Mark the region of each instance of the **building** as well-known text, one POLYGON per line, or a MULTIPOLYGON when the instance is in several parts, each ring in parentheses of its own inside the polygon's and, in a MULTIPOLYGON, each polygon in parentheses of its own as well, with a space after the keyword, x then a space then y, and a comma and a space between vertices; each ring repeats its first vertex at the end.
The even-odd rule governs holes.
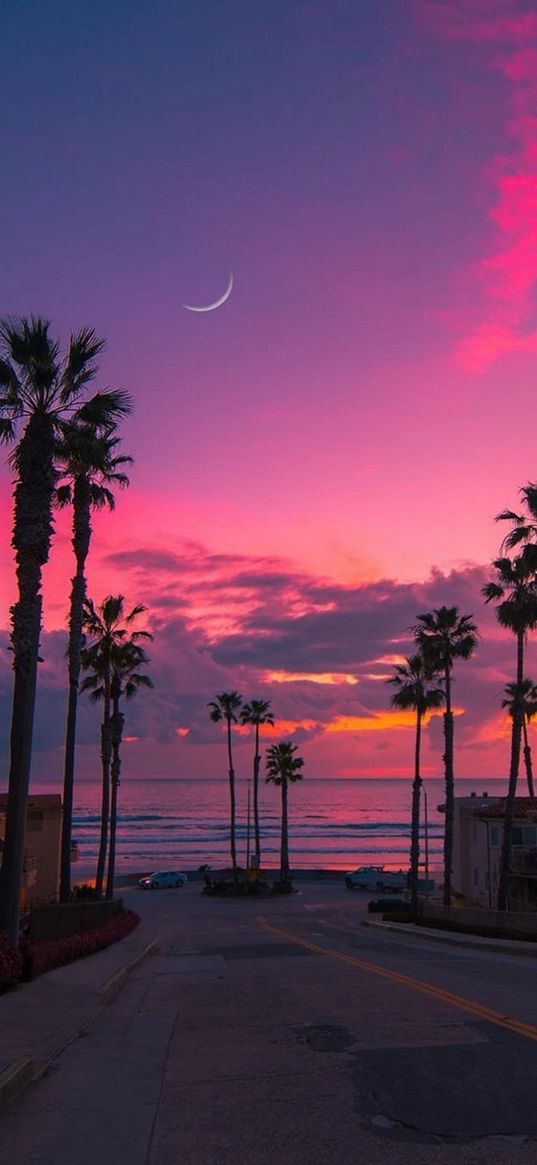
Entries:
MULTIPOLYGON (((22 895, 21 907, 24 909, 34 904, 50 902, 57 899, 59 886, 60 858, 62 815, 62 803, 60 794, 38 794, 29 796, 28 802, 22 895)), ((0 795, 0 840, 4 836, 7 795, 0 795)))
MULTIPOLYGON (((455 799, 453 866, 453 891, 467 903, 495 908, 497 898, 505 805, 505 797, 489 797, 487 793, 455 799)), ((509 892, 509 908, 516 910, 537 910, 537 798, 520 797, 515 800, 512 839, 512 850, 509 892)))

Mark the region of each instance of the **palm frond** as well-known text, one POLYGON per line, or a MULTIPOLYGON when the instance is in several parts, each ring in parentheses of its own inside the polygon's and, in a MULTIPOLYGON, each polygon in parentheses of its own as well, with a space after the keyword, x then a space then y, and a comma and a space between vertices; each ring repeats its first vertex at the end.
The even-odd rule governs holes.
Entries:
POLYGON ((6 394, 3 403, 5 402, 5 406, 14 407, 18 399, 20 387, 19 381, 15 371, 9 360, 0 358, 0 386, 6 394))
POLYGON ((285 781, 295 782, 303 779, 300 771, 304 765, 304 759, 300 756, 296 756, 297 746, 290 741, 282 741, 270 746, 266 753, 266 781, 278 785, 285 781))
POLYGON ((510 531, 503 540, 502 547, 505 547, 508 551, 514 549, 521 544, 528 541, 532 537, 533 530, 531 526, 527 524, 523 524, 510 531))
MULTIPOLYGON (((147 611, 147 605, 139 604, 135 606, 125 618, 126 623, 130 623, 136 619, 139 615, 147 611)), ((137 632, 137 634, 145 634, 142 632, 137 632)))
POLYGON ((144 687, 148 689, 154 689, 154 683, 148 675, 134 673, 126 682, 124 691, 125 697, 129 700, 135 696, 140 687, 144 687))
POLYGON ((72 490, 70 484, 66 483, 57 487, 55 492, 54 503, 57 508, 63 508, 71 504, 72 498, 72 490))
POLYGON ((84 423, 105 431, 114 429, 118 421, 132 412, 133 406, 133 398, 128 392, 121 390, 100 390, 76 410, 75 419, 84 423))
POLYGON ((71 335, 64 367, 60 380, 60 402, 62 406, 70 404, 73 399, 80 395, 82 388, 93 379, 98 369, 96 359, 104 349, 105 343, 103 339, 98 338, 93 328, 86 327, 80 329, 71 335))
POLYGON ((14 423, 12 419, 4 417, 0 417, 0 444, 9 444, 16 439, 16 431, 14 423))
POLYGON ((525 519, 523 515, 517 514, 513 511, 506 509, 496 515, 494 520, 497 522, 500 521, 510 521, 517 524, 523 524, 525 519))
POLYGON ((532 518, 537 520, 537 483, 530 482, 520 490, 521 494, 532 518))
POLYGON ((90 486, 90 498, 92 507, 97 510, 107 508, 112 512, 115 508, 115 499, 113 493, 104 486, 91 481, 90 486))
POLYGON ((240 720, 243 725, 255 725, 274 724, 274 716, 270 708, 270 700, 253 699, 243 705, 240 712, 240 720))

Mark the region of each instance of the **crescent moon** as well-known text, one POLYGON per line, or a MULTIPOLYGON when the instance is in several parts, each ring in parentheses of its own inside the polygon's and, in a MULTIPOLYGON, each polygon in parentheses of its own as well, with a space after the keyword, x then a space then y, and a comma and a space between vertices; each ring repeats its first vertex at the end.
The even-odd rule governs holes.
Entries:
POLYGON ((182 304, 184 309, 194 312, 203 313, 215 310, 224 304, 230 298, 234 283, 234 278, 231 272, 228 285, 223 295, 213 303, 205 306, 197 306, 186 304, 182 304))

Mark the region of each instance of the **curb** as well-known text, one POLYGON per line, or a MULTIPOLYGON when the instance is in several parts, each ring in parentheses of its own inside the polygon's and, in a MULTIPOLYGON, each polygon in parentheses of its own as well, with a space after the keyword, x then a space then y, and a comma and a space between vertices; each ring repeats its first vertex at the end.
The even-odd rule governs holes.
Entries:
POLYGON ((104 982, 95 992, 97 1005, 90 1015, 79 1024, 74 1032, 68 1037, 43 1060, 36 1057, 22 1059, 11 1062, 4 1071, 0 1073, 0 1114, 24 1094, 32 1083, 42 1077, 54 1061, 89 1028, 94 1021, 119 992, 127 980, 131 972, 137 968, 145 959, 158 951, 159 945, 157 940, 153 940, 136 955, 104 982))
POLYGON ((97 1011, 101 1010, 105 1006, 116 996, 123 986, 131 972, 137 968, 146 958, 156 953, 158 949, 158 940, 152 940, 143 950, 117 971, 98 988, 96 993, 99 1005, 97 1011))
POLYGON ((29 1058, 13 1061, 0 1075, 0 1112, 4 1112, 10 1105, 20 1098, 32 1082, 33 1078, 33 1061, 29 1058))
POLYGON ((449 945, 528 958, 537 958, 537 944, 530 944, 535 949, 528 949, 528 945, 514 940, 501 940, 497 942, 483 938, 479 942, 472 940, 471 935, 463 936, 451 931, 436 932, 431 929, 418 927, 407 924, 399 924, 379 922, 365 920, 361 922, 362 926, 400 934, 405 934, 445 945, 449 945))

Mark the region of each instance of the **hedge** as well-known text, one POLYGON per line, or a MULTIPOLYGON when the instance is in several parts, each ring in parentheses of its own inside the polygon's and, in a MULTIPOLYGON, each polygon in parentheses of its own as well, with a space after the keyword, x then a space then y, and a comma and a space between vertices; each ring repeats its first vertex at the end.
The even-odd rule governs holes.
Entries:
POLYGON ((15 949, 8 944, 7 938, 4 934, 0 934, 0 992, 5 991, 14 986, 23 978, 23 958, 21 952, 15 949))
POLYGON ((140 920, 139 916, 133 911, 128 910, 91 929, 57 940, 30 943, 27 939, 22 939, 19 950, 9 947, 5 935, 0 935, 0 991, 4 991, 24 980, 29 980, 43 973, 65 965, 77 959, 94 953, 125 937, 134 930, 140 920))

